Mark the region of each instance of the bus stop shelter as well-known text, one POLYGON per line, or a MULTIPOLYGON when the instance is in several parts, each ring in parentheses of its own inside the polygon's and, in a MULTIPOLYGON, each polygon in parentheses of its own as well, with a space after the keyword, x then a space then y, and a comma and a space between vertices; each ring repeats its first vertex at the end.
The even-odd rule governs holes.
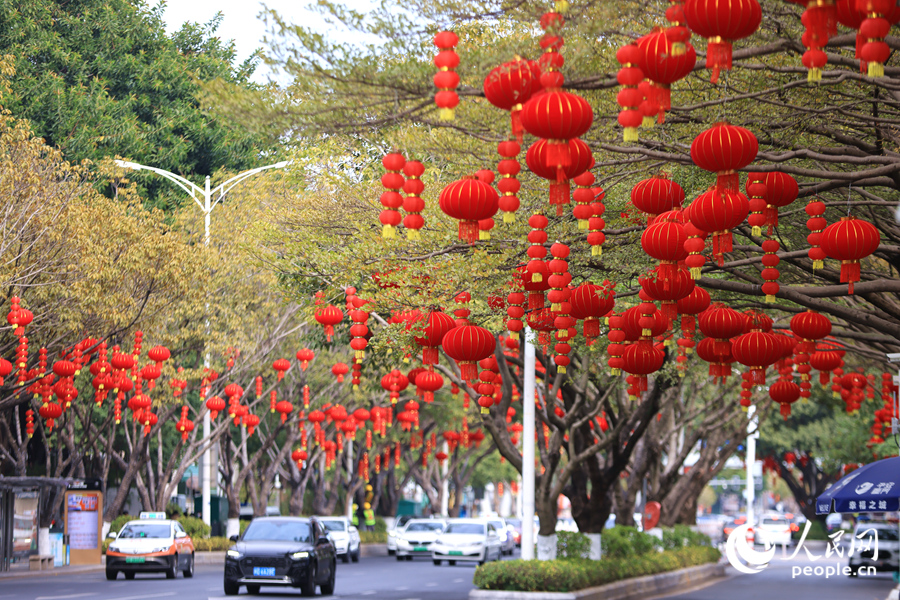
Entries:
POLYGON ((14 559, 26 557, 37 552, 37 537, 40 518, 40 499, 42 491, 53 487, 66 488, 71 480, 64 478, 32 477, 0 477, 0 572, 8 571, 14 559), (36 494, 35 512, 29 516, 16 514, 16 497, 30 492, 36 494), (27 547, 18 547, 14 541, 26 531, 30 531, 27 547))

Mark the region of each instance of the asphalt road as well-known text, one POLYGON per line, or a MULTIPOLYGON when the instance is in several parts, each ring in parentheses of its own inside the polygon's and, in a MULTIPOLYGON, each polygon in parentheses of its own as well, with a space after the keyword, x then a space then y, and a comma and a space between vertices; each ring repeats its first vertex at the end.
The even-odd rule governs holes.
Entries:
POLYGON ((834 557, 825 558, 822 552, 815 553, 819 560, 811 561, 801 551, 794 560, 782 560, 779 554, 761 573, 751 574, 739 573, 729 566, 726 571, 728 576, 711 585, 692 591, 675 595, 665 596, 666 600, 826 600, 885 600, 895 585, 891 573, 883 573, 872 576, 851 578, 844 575, 832 575, 827 578, 824 573, 817 575, 812 571, 816 567, 841 569, 847 565, 847 559, 834 557), (802 573, 806 566, 811 570, 809 576, 802 573))
MULTIPOLYGON (((223 566, 197 565, 193 579, 184 579, 180 572, 175 580, 167 580, 164 574, 138 574, 134 580, 125 581, 121 575, 114 581, 106 581, 104 572, 58 575, 41 578, 14 578, 0 580, 0 600, 188 600, 225 598, 222 587, 223 566)), ((362 557, 359 563, 338 563, 335 598, 402 600, 465 600, 473 587, 472 582, 475 565, 465 564, 434 566, 430 560, 418 559, 411 562, 399 562, 393 557, 362 557)), ((262 587, 260 596, 273 598, 299 596, 300 590, 262 587)), ((241 597, 246 596, 246 588, 241 588, 241 597)))

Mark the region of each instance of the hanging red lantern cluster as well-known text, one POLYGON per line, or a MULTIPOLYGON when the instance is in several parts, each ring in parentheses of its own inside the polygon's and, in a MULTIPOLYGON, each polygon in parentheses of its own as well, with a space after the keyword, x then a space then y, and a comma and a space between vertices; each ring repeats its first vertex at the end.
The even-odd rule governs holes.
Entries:
MULTIPOLYGON (((479 235, 478 239, 482 241, 486 241, 491 239, 490 231, 492 230, 495 224, 493 218, 489 217, 478 221, 478 225, 479 235)), ((476 177, 482 182, 490 186, 494 183, 495 176, 493 171, 486 169, 481 169, 476 172, 476 177)), ((498 196, 498 209, 499 207, 499 194, 498 196)))
POLYGON ((524 325, 522 319, 525 314, 526 295, 520 291, 512 291, 507 296, 507 319, 506 324, 510 334, 510 338, 514 340, 519 339, 519 332, 523 331, 524 325))
POLYGON ((626 341, 626 335, 624 331, 624 317, 612 310, 608 319, 609 330, 607 334, 608 343, 607 350, 608 357, 607 364, 610 369, 610 374, 613 376, 620 375, 624 362, 622 358, 626 347, 622 343, 626 341))
POLYGON ((366 305, 366 301, 358 297, 354 296, 350 303, 352 307, 348 314, 353 324, 350 328, 349 332, 351 336, 350 346, 354 353, 354 370, 356 365, 361 363, 365 356, 365 350, 368 345, 369 330, 367 323, 370 314, 362 308, 366 305))
POLYGON ((521 169, 517 157, 521 150, 520 143, 508 140, 498 143, 498 153, 502 158, 498 164, 497 171, 500 176, 497 186, 499 192, 498 207, 503 213, 503 221, 508 224, 514 222, 516 212, 521 204, 517 194, 522 186, 516 177, 521 169))
POLYGON ((460 60, 455 48, 458 42, 458 36, 451 31, 441 31, 434 38, 434 44, 440 51, 434 59, 434 63, 438 70, 433 79, 435 87, 439 90, 435 96, 435 103, 440 110, 439 115, 440 119, 446 121, 453 120, 455 109, 459 103, 459 97, 456 91, 460 81, 459 75, 455 71, 459 64, 460 60))
POLYGON ((454 319, 448 315, 438 310, 428 312, 422 325, 422 333, 414 338, 416 342, 422 349, 422 363, 425 365, 433 365, 438 364, 439 355, 438 350, 444 337, 449 331, 455 327, 454 319))
POLYGON ((402 220, 399 210, 403 205, 404 200, 399 192, 404 186, 405 181, 403 176, 400 172, 406 164, 405 158, 398 152, 386 154, 381 163, 387 172, 381 176, 381 182, 386 191, 381 194, 380 201, 384 209, 380 214, 379 219, 383 226, 382 237, 391 239, 396 237, 396 231, 402 220))
POLYGON ((194 428, 194 424, 191 420, 187 418, 189 408, 187 406, 183 406, 181 410, 181 417, 176 424, 176 429, 182 434, 182 441, 187 441, 188 437, 194 428))
POLYGON ((860 261, 876 251, 880 243, 880 234, 877 228, 869 222, 858 219, 850 215, 829 226, 821 234, 821 247, 826 256, 841 261, 840 281, 848 284, 848 293, 852 295, 854 291, 854 283, 860 280, 860 261))
POLYGON ((780 258, 776 255, 780 247, 779 242, 773 239, 767 239, 762 244, 762 248, 764 255, 762 258, 763 269, 760 276, 766 281, 761 287, 761 290, 765 296, 765 302, 770 303, 775 301, 776 296, 780 289, 780 285, 777 283, 780 273, 777 267, 780 262, 780 258))
POLYGON ((695 346, 694 336, 696 329, 696 316, 709 308, 711 301, 708 291, 696 285, 687 296, 677 301, 676 305, 677 313, 681 315, 681 337, 678 341, 679 354, 677 360, 679 372, 682 376, 686 366, 686 355, 692 353, 695 346))
POLYGON ((594 209, 592 205, 595 200, 595 193, 593 187, 595 180, 595 176, 590 172, 590 168, 593 167, 593 157, 590 166, 588 170, 577 176, 572 179, 577 186, 572 195, 575 205, 573 209, 573 216, 577 221, 577 226, 579 230, 587 230, 589 225, 589 220, 594 214, 594 209))
POLYGON ((479 221, 491 218, 497 212, 499 198, 497 192, 488 184, 481 181, 474 175, 449 184, 442 191, 439 198, 439 204, 442 211, 452 218, 459 220, 459 239, 473 245, 479 239, 479 221))
POLYGON ((542 90, 540 79, 541 73, 540 66, 534 61, 518 58, 512 60, 492 69, 484 81, 483 87, 485 96, 490 103, 498 108, 510 112, 511 122, 511 134, 521 144, 524 131, 520 116, 524 104, 536 93, 542 90))
POLYGON ((827 63, 827 56, 822 49, 827 45, 829 38, 837 33, 836 25, 837 21, 836 8, 833 0, 819 0, 815 2, 808 2, 804 0, 789 0, 806 7, 801 19, 806 29, 801 38, 801 42, 807 49, 802 58, 802 62, 808 70, 808 82, 819 82, 822 77, 822 69, 827 63))
POLYGON ((749 173, 745 185, 746 194, 748 197, 749 214, 747 218, 747 222, 751 227, 751 234, 759 237, 762 233, 762 227, 766 222, 766 190, 765 177, 763 173, 749 173))
POLYGON ((622 87, 617 96, 617 102, 622 108, 618 116, 618 123, 623 129, 623 142, 637 142, 639 138, 638 129, 643 121, 643 115, 639 109, 644 99, 639 87, 644 78, 644 73, 640 67, 641 59, 641 51, 637 44, 632 43, 622 47, 616 52, 616 59, 622 65, 617 75, 617 81, 622 87))
POLYGON ((737 336, 733 341, 731 349, 732 355, 736 361, 750 368, 751 382, 758 385, 764 384, 766 380, 766 369, 782 357, 783 347, 775 335, 763 330, 767 327, 771 329, 771 320, 763 321, 769 318, 759 313, 752 312, 745 316, 750 331, 737 336))
POLYGON ((860 71, 874 77, 883 75, 883 61, 889 56, 890 50, 884 43, 883 39, 891 26, 900 22, 900 7, 890 0, 834 0, 837 21, 843 25, 857 31, 855 57, 860 60, 860 71), (870 61, 876 64, 872 67, 868 66, 870 61))
POLYGON ((421 214, 425 207, 424 200, 420 197, 424 190, 424 184, 421 179, 424 172, 424 165, 418 161, 407 161, 403 167, 404 180, 402 189, 406 195, 403 199, 403 210, 407 213, 403 218, 403 224, 407 231, 407 239, 411 241, 421 240, 421 236, 419 232, 424 226, 424 219, 421 214))
POLYGON ((825 252, 821 247, 822 233, 827 225, 827 221, 824 217, 825 209, 825 204, 817 198, 812 198, 804 209, 809 218, 806 223, 810 233, 807 237, 807 241, 811 245, 807 255, 812 262, 812 268, 813 272, 824 267, 825 252))
POLYGON ((691 31, 708 39, 706 66, 711 72, 711 83, 717 83, 721 69, 730 70, 732 66, 732 42, 748 37, 758 29, 762 18, 762 13, 758 0, 685 0, 684 11, 687 25, 691 31))
POLYGON ((587 241, 591 248, 591 256, 602 257, 602 245, 605 241, 605 235, 603 231, 605 228, 605 220, 602 218, 605 212, 605 204, 602 202, 605 196, 604 190, 599 187, 592 188, 595 200, 591 205, 593 210, 593 215, 588 220, 588 228, 587 241))

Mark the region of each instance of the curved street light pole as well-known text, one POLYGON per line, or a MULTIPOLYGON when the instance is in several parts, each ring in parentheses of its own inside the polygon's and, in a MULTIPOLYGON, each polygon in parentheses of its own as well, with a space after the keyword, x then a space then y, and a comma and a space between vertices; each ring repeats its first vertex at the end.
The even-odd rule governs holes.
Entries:
MULTIPOLYGON (((283 161, 242 172, 212 189, 210 187, 210 177, 206 175, 204 188, 200 187, 183 177, 169 171, 129 161, 115 160, 115 164, 120 167, 137 171, 143 170, 152 172, 172 181, 188 194, 203 212, 205 229, 204 244, 207 248, 210 243, 210 216, 212 211, 232 188, 246 179, 265 170, 283 168, 289 165, 291 161, 283 161)), ((203 444, 205 448, 202 455, 200 472, 202 492, 202 519, 205 524, 211 525, 211 484, 212 478, 211 450, 209 443, 211 424, 209 411, 205 411, 203 422, 203 444)), ((204 369, 210 369, 210 356, 208 350, 204 356, 204 369)), ((209 334, 209 321, 208 316, 205 323, 207 337, 209 334)), ((209 303, 207 299, 205 313, 209 314, 209 303)), ((206 398, 200 398, 202 403, 206 398)))

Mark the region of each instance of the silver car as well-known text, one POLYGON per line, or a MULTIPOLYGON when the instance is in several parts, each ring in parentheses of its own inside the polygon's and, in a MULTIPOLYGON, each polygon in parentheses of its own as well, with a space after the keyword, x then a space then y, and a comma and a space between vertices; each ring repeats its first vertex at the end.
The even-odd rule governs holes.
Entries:
POLYGON ((510 529, 503 518, 491 518, 487 521, 492 524, 497 531, 501 546, 501 554, 507 555, 511 555, 514 553, 516 545, 514 537, 510 529))
POLYGON ((439 520, 423 519, 412 519, 401 530, 397 531, 396 540, 396 554, 397 560, 412 560, 415 556, 431 557, 431 547, 444 529, 445 523, 439 520))
POLYGON ((359 561, 360 553, 360 538, 358 530, 347 517, 316 517, 326 530, 335 547, 336 554, 345 564, 352 560, 354 563, 359 561))
POLYGON ((458 561, 476 562, 481 565, 490 560, 500 560, 502 551, 500 540, 496 527, 488 521, 483 519, 455 519, 449 521, 446 528, 432 545, 432 557, 434 565, 441 565, 445 559, 452 566, 458 561))

